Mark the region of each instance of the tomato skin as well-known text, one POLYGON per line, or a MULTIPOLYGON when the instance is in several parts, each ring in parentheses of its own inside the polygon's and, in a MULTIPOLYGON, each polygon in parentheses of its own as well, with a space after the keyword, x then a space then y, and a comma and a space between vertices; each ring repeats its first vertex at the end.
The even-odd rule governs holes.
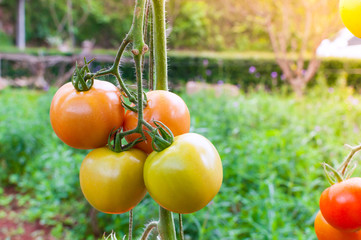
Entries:
MULTIPOLYGON (((184 101, 177 95, 173 93, 167 91, 161 90, 155 90, 147 93, 147 105, 144 109, 144 120, 151 124, 151 125, 155 127, 152 121, 156 120, 160 121, 166 125, 172 132, 176 136, 189 132, 190 126, 190 116, 188 108, 184 101)), ((137 114, 131 111, 127 111, 125 115, 124 124, 124 131, 135 129, 137 126, 138 117, 137 114)), ((145 132, 146 140, 140 143, 138 143, 135 147, 140 149, 148 154, 153 151, 151 143, 151 139, 148 133, 145 132)), ((128 142, 133 141, 141 136, 140 134, 132 134, 125 137, 128 142)), ((143 126, 144 131, 149 129, 143 126)))
POLYGON ((132 149, 128 151, 117 153, 114 152, 105 147, 92 150, 84 159, 81 166, 79 175, 81 188, 84 195, 87 200, 93 207, 102 212, 113 214, 118 214, 126 212, 135 207, 144 197, 146 193, 143 177, 143 168, 147 155, 143 152, 137 149, 132 149))
POLYGON ((144 166, 144 181, 147 189, 152 198, 160 205, 164 208, 170 211, 183 214, 198 211, 204 207, 213 199, 220 189, 222 183, 223 173, 222 165, 220 157, 217 151, 210 141, 201 135, 193 133, 186 133, 175 138, 171 146, 160 152, 154 152, 149 155, 144 166))
POLYGON ((81 92, 77 92, 74 88, 71 83, 67 83, 60 88, 56 93, 53 98, 50 109, 50 118, 53 129, 57 136, 65 143, 73 148, 84 149, 92 149, 102 147, 107 144, 108 136, 112 129, 116 129, 122 126, 124 118, 124 109, 121 104, 120 93, 118 89, 111 83, 103 81, 95 80, 93 86, 89 91, 81 92))
POLYGON ((320 209, 324 217, 329 224, 335 228, 344 231, 356 231, 361 229, 361 178, 355 177, 346 180, 335 184, 324 190, 321 195, 320 202, 320 209))
POLYGON ((356 37, 361 38, 361 17, 360 19, 361 13, 361 1, 359 0, 340 0, 339 5, 339 9, 341 18, 344 24, 356 37))
POLYGON ((361 240, 361 231, 353 232, 347 232, 341 231, 333 227, 326 221, 322 215, 323 214, 319 211, 316 217, 314 224, 315 232, 317 236, 318 240, 361 240))

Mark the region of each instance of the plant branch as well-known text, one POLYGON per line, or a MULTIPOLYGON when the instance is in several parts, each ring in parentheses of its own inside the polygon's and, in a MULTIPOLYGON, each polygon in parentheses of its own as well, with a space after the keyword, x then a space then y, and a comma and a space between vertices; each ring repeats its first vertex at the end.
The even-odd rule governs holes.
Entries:
POLYGON ((166 43, 165 12, 165 0, 152 0, 153 4, 153 36, 154 42, 155 76, 156 74, 155 81, 156 81, 155 85, 157 90, 168 90, 167 67, 167 47, 166 43))
POLYGON ((182 214, 178 214, 179 218, 179 224, 180 238, 182 240, 184 240, 184 234, 183 227, 182 214))
POLYGON ((133 222, 133 211, 132 208, 129 212, 129 229, 128 236, 128 240, 132 240, 132 236, 133 222))
POLYGON ((149 19, 150 25, 150 31, 149 36, 150 34, 149 45, 150 52, 149 55, 149 81, 148 86, 150 90, 153 90, 154 88, 154 51, 153 28, 153 17, 151 1, 149 5, 150 9, 149 19))
POLYGON ((348 146, 351 148, 351 152, 348 155, 345 160, 341 165, 338 170, 338 171, 342 171, 340 173, 342 177, 344 177, 346 173, 347 168, 355 153, 356 153, 361 150, 361 145, 359 145, 355 147, 354 147, 347 145, 348 146))
POLYGON ((147 225, 141 237, 141 240, 147 240, 151 232, 154 228, 156 229, 158 225, 158 222, 154 221, 153 221, 148 224, 147 225))
POLYGON ((165 209, 160 206, 159 209, 160 209, 159 216, 158 230, 161 240, 176 240, 175 228, 173 218, 172 212, 169 211, 165 209))

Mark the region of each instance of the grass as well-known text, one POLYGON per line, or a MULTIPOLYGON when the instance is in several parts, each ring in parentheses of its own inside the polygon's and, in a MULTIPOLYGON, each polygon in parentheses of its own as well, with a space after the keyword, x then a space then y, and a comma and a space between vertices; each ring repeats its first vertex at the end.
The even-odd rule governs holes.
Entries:
MULTIPOLYGON (((199 133, 211 140, 221 154, 224 170, 224 181, 220 192, 208 206, 196 213, 183 216, 185 232, 187 239, 220 239, 224 240, 243 239, 316 239, 313 228, 314 217, 318 210, 318 200, 321 193, 328 185, 323 173, 320 163, 325 162, 335 165, 339 164, 348 153, 344 143, 355 145, 360 141, 361 112, 360 97, 353 94, 349 88, 332 90, 313 88, 304 99, 296 99, 291 95, 255 91, 235 97, 216 97, 211 93, 201 93, 190 96, 180 93, 190 108, 192 126, 191 131, 199 133)), ((58 239, 94 239, 89 214, 90 208, 81 194, 78 181, 78 173, 81 161, 86 152, 72 149, 59 141, 51 129, 48 117, 49 106, 54 89, 47 93, 25 90, 7 90, 0 92, 0 179, 2 186, 15 185, 19 193, 17 197, 27 209, 22 217, 30 221, 40 220, 44 224, 53 226, 53 235, 58 239)), ((128 214, 109 216, 98 212, 96 221, 101 233, 116 230, 118 238, 127 233, 128 214)), ((138 236, 144 224, 150 220, 156 218, 158 208, 148 195, 135 210, 135 231, 138 236)), ((360 167, 353 175, 360 175, 360 167)))

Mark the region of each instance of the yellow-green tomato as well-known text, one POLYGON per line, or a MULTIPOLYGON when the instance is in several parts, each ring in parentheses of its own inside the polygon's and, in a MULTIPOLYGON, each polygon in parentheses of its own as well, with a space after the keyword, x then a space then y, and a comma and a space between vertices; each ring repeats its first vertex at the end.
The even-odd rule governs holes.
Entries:
POLYGON ((361 0, 340 0, 339 5, 339 9, 341 17, 341 18, 344 24, 356 37, 361 38, 361 0))
POLYGON ((183 214, 197 211, 203 208, 213 199, 220 189, 222 183, 223 173, 222 165, 220 157, 216 149, 210 141, 201 135, 193 133, 187 133, 176 137, 171 146, 160 152, 154 152, 149 155, 144 166, 144 181, 147 189, 152 198, 160 205, 164 208, 170 211, 183 214))
POLYGON ((105 147, 92 150, 85 158, 82 163, 80 170, 80 185, 83 193, 88 202, 95 208, 100 211, 105 213, 116 214, 127 212, 133 208, 142 200, 146 193, 143 177, 143 168, 147 155, 139 149, 132 149, 128 151, 117 153, 112 151, 105 147))

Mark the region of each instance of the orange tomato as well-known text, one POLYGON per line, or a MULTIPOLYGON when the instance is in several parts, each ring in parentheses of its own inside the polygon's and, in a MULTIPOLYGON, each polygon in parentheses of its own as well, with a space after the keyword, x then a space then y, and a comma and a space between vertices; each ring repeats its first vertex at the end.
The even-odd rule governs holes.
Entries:
POLYGON ((108 136, 112 129, 116 129, 122 126, 124 118, 124 109, 121 104, 120 91, 111 83, 104 81, 95 80, 92 88, 88 91, 80 92, 76 91, 71 83, 64 84, 56 93, 53 98, 50 109, 50 120, 54 131, 61 140, 68 145, 74 148, 83 149, 92 149, 102 147, 107 144, 108 136))
MULTIPOLYGON (((160 121, 166 125, 172 132, 176 136, 189 132, 190 126, 190 116, 188 108, 184 101, 177 95, 173 93, 167 91, 161 90, 155 90, 147 93, 147 105, 144 109, 144 120, 151 124, 151 125, 155 127, 154 123, 151 121, 155 120, 160 121)), ((137 113, 131 111, 127 111, 125 115, 124 123, 123 127, 125 131, 135 129, 137 125, 138 117, 137 113)), ((151 144, 151 137, 145 132, 146 140, 142 142, 137 144, 135 147, 140 149, 148 154, 153 151, 151 144)), ((140 137, 140 134, 132 134, 125 137, 128 142, 135 140, 140 137)), ((143 129, 148 130, 144 126, 143 129)))
POLYGON ((317 236, 318 240, 361 240, 361 231, 353 232, 347 232, 341 231, 333 227, 326 221, 322 215, 321 211, 319 211, 314 222, 315 232, 317 236))

